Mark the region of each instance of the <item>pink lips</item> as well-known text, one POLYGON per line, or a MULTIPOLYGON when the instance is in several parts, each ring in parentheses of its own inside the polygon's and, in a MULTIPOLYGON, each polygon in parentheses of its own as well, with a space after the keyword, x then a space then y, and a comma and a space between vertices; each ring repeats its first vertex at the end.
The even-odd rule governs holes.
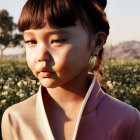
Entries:
POLYGON ((48 71, 44 72, 39 72, 39 75, 44 78, 46 78, 50 77, 52 73, 50 72, 46 72, 48 71))
POLYGON ((54 72, 50 70, 47 65, 45 61, 42 61, 38 63, 37 62, 36 69, 38 73, 39 77, 46 78, 50 77, 52 74, 54 72))

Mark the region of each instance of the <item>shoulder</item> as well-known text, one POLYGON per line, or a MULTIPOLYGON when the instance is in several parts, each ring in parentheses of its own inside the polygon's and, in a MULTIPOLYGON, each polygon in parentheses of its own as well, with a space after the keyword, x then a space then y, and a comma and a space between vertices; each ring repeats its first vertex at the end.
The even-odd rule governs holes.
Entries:
POLYGON ((30 113, 27 111, 31 111, 35 106, 36 104, 36 94, 30 97, 25 100, 13 105, 7 109, 6 109, 5 113, 6 111, 8 113, 9 111, 9 113, 13 111, 15 111, 19 113, 23 113, 27 112, 30 113))
POLYGON ((19 127, 19 121, 25 121, 27 116, 33 116, 34 112, 35 113, 36 98, 36 94, 23 101, 19 103, 13 105, 7 109, 5 111, 2 117, 1 127, 2 129, 2 133, 3 139, 13 138, 13 134, 16 128, 17 130, 19 127), (30 115, 31 113, 32 115, 30 115), (13 133, 12 132, 13 130, 13 133))
POLYGON ((111 111, 118 113, 116 114, 125 115, 129 115, 127 114, 131 115, 132 114, 133 115, 137 112, 139 111, 136 111, 137 109, 130 105, 126 104, 126 103, 119 100, 118 99, 111 96, 107 94, 106 93, 102 101, 102 104, 105 104, 103 105, 109 109, 109 110, 113 110, 111 111))
POLYGON ((1 127, 2 129, 2 134, 3 138, 12 137, 13 133, 12 135, 12 129, 14 132, 16 127, 18 130, 19 125, 19 121, 23 121, 26 120, 27 115, 28 116, 33 116, 34 112, 35 113, 36 98, 36 94, 23 101, 19 103, 13 105, 7 109, 5 111, 2 117, 1 127), (32 115, 30 115, 31 113, 32 115))
POLYGON ((140 131, 140 113, 137 109, 132 106, 125 103, 107 94, 106 93, 100 105, 101 110, 105 109, 103 110, 106 112, 103 112, 109 115, 107 116, 111 116, 110 119, 111 122, 113 120, 121 124, 127 128, 134 129, 135 125, 138 124, 137 129, 138 127, 140 131))
POLYGON ((35 108, 36 102, 36 97, 37 95, 36 94, 30 97, 25 100, 13 105, 5 110, 4 115, 3 113, 3 117, 4 117, 9 114, 12 114, 10 115, 15 114, 20 114, 20 115, 24 114, 29 113, 35 108))
POLYGON ((119 100, 118 99, 111 96, 106 93, 105 93, 101 101, 98 106, 98 110, 103 113, 103 115, 110 118, 110 119, 113 118, 113 120, 119 121, 120 120, 125 123, 125 122, 133 125, 135 122, 137 114, 139 116, 140 116, 139 111, 137 109, 130 105, 126 104, 126 103, 119 100))
POLYGON ((140 112, 137 111, 139 110, 135 110, 135 120, 133 128, 132 133, 131 135, 133 140, 139 140, 140 138, 140 112))
POLYGON ((140 128, 140 112, 135 108, 130 105, 127 104, 107 94, 104 94, 104 96, 99 104, 97 108, 97 113, 101 115, 99 116, 98 114, 98 117, 102 120, 104 125, 104 121, 108 122, 108 127, 111 126, 113 126, 113 130, 120 135, 124 136, 125 135, 129 137, 134 140, 139 140, 140 138, 140 132, 139 134, 140 128))

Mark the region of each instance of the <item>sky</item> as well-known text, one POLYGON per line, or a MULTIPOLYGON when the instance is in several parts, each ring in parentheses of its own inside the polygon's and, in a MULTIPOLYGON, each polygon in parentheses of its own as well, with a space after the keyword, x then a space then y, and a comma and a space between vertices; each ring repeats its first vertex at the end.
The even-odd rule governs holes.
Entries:
MULTIPOLYGON (((106 11, 107 17, 109 21, 110 25, 110 33, 108 41, 109 39, 109 44, 115 45, 121 42, 134 40, 139 41, 140 41, 140 4, 140 0, 108 0, 108 4, 105 11, 106 11)), ((13 16, 14 18, 14 22, 16 22, 17 24, 23 5, 25 4, 26 0, 0 0, 0 10, 5 9, 9 12, 10 16, 13 16)))

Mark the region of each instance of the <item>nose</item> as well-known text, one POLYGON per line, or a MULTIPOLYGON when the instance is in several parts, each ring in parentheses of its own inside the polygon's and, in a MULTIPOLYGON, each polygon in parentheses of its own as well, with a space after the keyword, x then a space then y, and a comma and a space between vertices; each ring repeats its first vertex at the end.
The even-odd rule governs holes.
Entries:
POLYGON ((49 61, 50 59, 50 54, 48 50, 48 48, 46 44, 41 44, 38 46, 38 50, 37 59, 39 61, 49 61))

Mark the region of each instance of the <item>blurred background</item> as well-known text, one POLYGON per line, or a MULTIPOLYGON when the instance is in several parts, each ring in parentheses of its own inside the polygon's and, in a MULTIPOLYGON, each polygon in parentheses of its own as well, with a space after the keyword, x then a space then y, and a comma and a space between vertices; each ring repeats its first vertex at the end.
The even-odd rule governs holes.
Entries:
MULTIPOLYGON (((105 45, 106 49, 107 59, 104 65, 104 82, 107 89, 107 93, 116 98, 122 101, 135 107, 140 111, 140 7, 140 0, 108 0, 108 4, 105 10, 111 27, 110 31, 110 35, 108 38, 107 44, 105 45)), ((22 34, 18 32, 17 27, 18 20, 23 6, 27 0, 0 0, 0 123, 2 115, 6 108, 14 104, 24 100, 36 93, 40 84, 40 82, 34 77, 32 73, 29 69, 26 62, 25 57, 25 49, 22 34)))
MULTIPOLYGON (((138 0, 108 0, 108 4, 105 11, 106 11, 107 15, 110 25, 111 29, 110 30, 110 36, 109 36, 107 44, 112 47, 110 56, 113 57, 119 57, 136 58, 140 56, 140 17, 140 7, 139 9, 140 1, 138 0)), ((0 6, 1 16, 3 10, 6 10, 7 14, 7 19, 8 17, 10 18, 11 16, 12 20, 8 23, 10 24, 10 22, 17 24, 21 11, 22 8, 26 1, 27 0, 0 0, 0 6)), ((13 55, 17 56, 21 55, 25 55, 25 50, 23 46, 23 42, 19 40, 23 38, 19 37, 21 36, 15 37, 18 38, 13 45, 13 42, 9 44, 7 44, 8 42, 4 43, 6 44, 4 48, 3 43, 0 42, 0 47, 1 51, 0 53, 2 56, 2 51, 4 56, 13 55), (14 47, 14 49, 12 48, 8 48, 10 47, 14 47)), ((18 33, 18 30, 13 27, 14 29, 10 31, 13 33, 18 33)), ((0 20, 2 23, 2 17, 0 20)))

